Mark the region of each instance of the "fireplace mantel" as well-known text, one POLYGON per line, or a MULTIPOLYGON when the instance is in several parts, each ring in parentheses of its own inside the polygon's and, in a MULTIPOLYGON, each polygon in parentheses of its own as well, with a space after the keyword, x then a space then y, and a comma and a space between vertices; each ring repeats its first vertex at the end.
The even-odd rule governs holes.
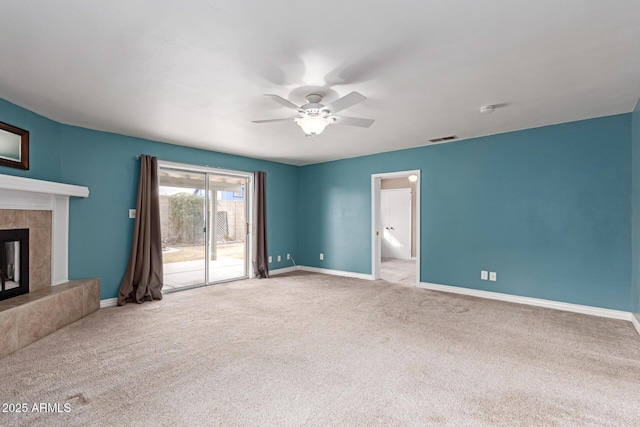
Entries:
POLYGON ((47 210, 52 211, 51 250, 51 273, 52 285, 55 285, 68 282, 69 197, 89 197, 88 187, 67 184, 0 174, 0 209, 27 210, 47 210))
POLYGON ((67 184, 49 181, 40 180, 0 174, 0 189, 36 193, 65 196, 86 197, 90 196, 88 187, 67 184))

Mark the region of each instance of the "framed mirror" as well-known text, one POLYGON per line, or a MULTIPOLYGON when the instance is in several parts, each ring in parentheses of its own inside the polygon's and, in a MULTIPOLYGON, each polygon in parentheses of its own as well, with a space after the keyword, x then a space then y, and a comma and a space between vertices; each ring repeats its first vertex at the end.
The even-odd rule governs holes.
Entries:
POLYGON ((0 122, 0 165, 29 170, 29 132, 6 123, 0 122))

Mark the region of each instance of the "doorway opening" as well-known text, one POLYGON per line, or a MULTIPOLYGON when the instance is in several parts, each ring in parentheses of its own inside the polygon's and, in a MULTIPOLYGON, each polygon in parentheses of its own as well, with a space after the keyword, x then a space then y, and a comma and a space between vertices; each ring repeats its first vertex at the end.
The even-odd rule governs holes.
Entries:
POLYGON ((418 285, 420 281, 420 171, 416 170, 372 174, 372 276, 374 280, 381 279, 396 283, 418 285))
POLYGON ((252 174, 244 172, 186 165, 169 162, 159 162, 160 217, 163 246, 164 292, 170 292, 250 277, 250 223, 252 174))

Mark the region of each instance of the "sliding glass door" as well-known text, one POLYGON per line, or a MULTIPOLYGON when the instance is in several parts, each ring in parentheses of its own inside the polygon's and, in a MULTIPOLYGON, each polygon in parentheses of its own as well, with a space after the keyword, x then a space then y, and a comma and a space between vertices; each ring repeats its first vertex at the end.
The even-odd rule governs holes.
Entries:
POLYGON ((246 198, 247 178, 241 177, 217 174, 209 174, 209 191, 210 221, 210 238, 208 264, 208 283, 227 280, 247 276, 247 207, 246 198))
POLYGON ((163 243, 164 292, 216 283, 248 277, 248 224, 249 202, 246 197, 250 182, 249 174, 240 172, 220 173, 181 169, 175 166, 161 166, 159 171, 160 181, 160 196, 161 228, 163 243))
POLYGON ((206 175, 202 173, 165 169, 159 170, 160 194, 161 230, 163 245, 164 290, 171 290, 203 284, 205 279, 206 261, 206 219, 205 191, 206 175))

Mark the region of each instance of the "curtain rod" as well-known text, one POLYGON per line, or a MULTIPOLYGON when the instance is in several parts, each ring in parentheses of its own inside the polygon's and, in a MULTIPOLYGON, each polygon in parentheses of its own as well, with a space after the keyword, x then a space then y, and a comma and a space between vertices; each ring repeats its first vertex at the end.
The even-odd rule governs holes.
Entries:
MULTIPOLYGON (((219 166, 216 166, 197 164, 186 163, 170 161, 168 160, 158 159, 157 158, 158 162, 177 163, 183 164, 183 165, 188 166, 205 167, 212 168, 216 168, 223 169, 219 166)), ((144 154, 139 154, 135 156, 135 160, 140 160, 142 155, 146 155, 144 154)), ((153 157, 155 156, 148 155, 146 156, 153 157)))

